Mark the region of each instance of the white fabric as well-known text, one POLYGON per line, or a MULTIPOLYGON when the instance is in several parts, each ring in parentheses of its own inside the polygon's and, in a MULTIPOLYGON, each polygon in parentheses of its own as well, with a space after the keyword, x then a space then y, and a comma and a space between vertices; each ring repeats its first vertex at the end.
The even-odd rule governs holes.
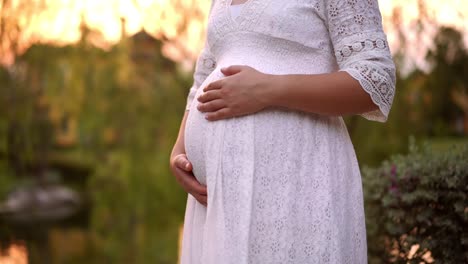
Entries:
POLYGON ((231 16, 235 19, 239 15, 242 8, 244 4, 239 4, 235 5, 231 5, 230 8, 231 16))
POLYGON ((247 0, 239 16, 233 17, 230 13, 230 0, 214 0, 210 11, 206 43, 196 63, 194 81, 187 98, 188 115, 185 133, 185 146, 188 159, 192 162, 194 176, 208 187, 208 208, 200 204, 188 194, 184 226, 181 259, 181 264, 306 263, 367 263, 366 236, 360 171, 353 146, 342 118, 276 108, 270 108, 251 115, 208 122, 196 108, 198 101, 194 99, 204 92, 199 88, 225 76, 220 71, 221 67, 237 64, 249 65, 262 72, 273 74, 313 74, 346 71, 359 82, 380 110, 361 114, 367 119, 382 122, 387 120, 395 90, 395 69, 384 32, 377 0, 247 0))

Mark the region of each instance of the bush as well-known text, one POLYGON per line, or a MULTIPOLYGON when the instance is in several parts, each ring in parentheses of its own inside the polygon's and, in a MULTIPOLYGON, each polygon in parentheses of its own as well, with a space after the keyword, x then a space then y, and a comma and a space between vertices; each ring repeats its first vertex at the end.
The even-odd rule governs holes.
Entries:
POLYGON ((454 145, 449 151, 437 152, 426 144, 418 148, 411 139, 408 155, 394 155, 377 168, 363 168, 363 177, 370 263, 468 263, 468 144, 454 145))

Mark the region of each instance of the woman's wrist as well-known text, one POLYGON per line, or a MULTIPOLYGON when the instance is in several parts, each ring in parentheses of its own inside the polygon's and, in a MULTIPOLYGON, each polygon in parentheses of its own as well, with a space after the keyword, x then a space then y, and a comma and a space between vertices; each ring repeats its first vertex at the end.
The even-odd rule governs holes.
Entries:
POLYGON ((270 107, 281 106, 281 102, 280 100, 284 95, 285 88, 285 84, 287 76, 286 75, 282 75, 268 74, 265 82, 263 86, 261 97, 266 107, 270 107))

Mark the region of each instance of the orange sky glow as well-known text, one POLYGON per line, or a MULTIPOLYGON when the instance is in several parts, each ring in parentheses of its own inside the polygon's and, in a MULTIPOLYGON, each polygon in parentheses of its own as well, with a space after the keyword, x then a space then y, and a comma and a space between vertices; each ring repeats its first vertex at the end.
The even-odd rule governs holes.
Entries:
MULTIPOLYGON (((159 38, 163 35, 173 42, 164 46, 163 53, 174 60, 188 65, 192 64, 203 44, 206 24, 206 17, 211 0, 75 0, 44 0, 46 8, 39 12, 20 16, 19 21, 24 21, 25 29, 20 38, 20 43, 25 48, 33 42, 45 42, 59 44, 73 43, 80 39, 80 26, 83 21, 91 28, 102 33, 91 40, 96 46, 106 48, 118 42, 121 37, 121 18, 125 18, 126 24, 125 35, 131 35, 143 29, 155 37, 159 38), (181 33, 176 29, 186 22, 187 29, 181 33)), ((398 39, 395 33, 398 26, 408 32, 407 36, 410 42, 421 43, 425 48, 430 47, 435 30, 427 32, 423 35, 411 34, 412 30, 419 15, 418 0, 378 0, 383 17, 385 29, 393 52, 398 49, 398 39), (392 15, 395 9, 400 9, 402 19, 399 26, 392 22, 392 15)), ((427 10, 427 15, 440 25, 448 25, 456 27, 464 33, 464 41, 468 44, 468 0, 424 0, 427 10)), ((410 45, 408 54, 413 54, 416 66, 424 67, 423 56, 425 50, 421 49, 421 45, 410 45)), ((8 59, 5 54, 0 55, 0 61, 4 62, 8 59)), ((39 0, 29 0, 33 6, 39 0)), ((22 0, 9 0, 14 3, 22 0)))

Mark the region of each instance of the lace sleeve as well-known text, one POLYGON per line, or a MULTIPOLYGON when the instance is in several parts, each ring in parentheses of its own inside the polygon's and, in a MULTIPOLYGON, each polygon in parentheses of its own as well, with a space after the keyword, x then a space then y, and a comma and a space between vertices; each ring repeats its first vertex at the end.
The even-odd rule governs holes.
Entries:
POLYGON ((189 110, 191 102, 193 100, 197 90, 209 74, 214 70, 216 66, 216 62, 214 56, 210 53, 208 44, 206 42, 205 45, 197 59, 193 76, 193 83, 190 89, 187 97, 186 110, 189 110))
MULTIPOLYGON (((216 66, 216 62, 215 57, 211 54, 209 45, 205 39, 205 44, 198 57, 196 62, 194 71, 193 76, 193 83, 189 90, 185 110, 189 110, 191 103, 193 100, 197 90, 210 73, 214 70, 216 66)), ((216 0, 212 0, 210 9, 208 14, 210 15, 213 8, 214 2, 216 0)))
POLYGON ((361 84, 362 88, 369 94, 373 102, 378 106, 377 110, 372 111, 360 114, 360 115, 369 120, 382 122, 386 122, 394 98, 396 77, 395 76, 395 66, 391 56, 386 36, 383 30, 382 23, 382 19, 377 0, 326 0, 325 12, 325 18, 327 22, 329 32, 334 49, 335 55, 340 71, 346 71, 361 84))

